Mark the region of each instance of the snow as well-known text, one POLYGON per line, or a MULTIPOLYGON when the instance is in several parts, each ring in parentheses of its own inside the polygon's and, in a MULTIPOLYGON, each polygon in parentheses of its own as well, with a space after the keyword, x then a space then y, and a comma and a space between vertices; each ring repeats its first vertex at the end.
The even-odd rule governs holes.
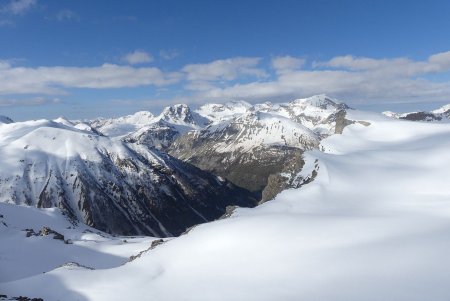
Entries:
POLYGON ((214 147, 215 151, 223 153, 238 150, 241 152, 247 152, 256 147, 266 145, 279 145, 292 147, 305 148, 305 145, 313 146, 317 146, 318 142, 318 136, 307 128, 289 119, 277 115, 259 112, 249 112, 239 116, 234 119, 212 125, 206 128, 201 135, 206 137, 212 133, 214 135, 220 135, 225 129, 230 128, 230 132, 236 131, 231 138, 234 141, 227 139, 223 142, 217 142, 214 147))
MULTIPOLYGON (((130 158, 135 156, 124 143, 101 136, 64 124, 66 122, 59 122, 44 120, 37 120, 0 125, 0 202, 15 203, 19 204, 36 205, 40 195, 49 181, 56 181, 57 177, 61 176, 74 185, 78 172, 84 172, 95 173, 95 178, 100 179, 108 176, 105 171, 94 169, 88 170, 83 162, 88 160, 90 165, 104 162, 106 156, 111 156, 122 159, 130 158)), ((70 208, 79 208, 79 204, 73 203, 70 208)))
MULTIPOLYGON (((91 127, 104 135, 121 140, 135 140, 139 137, 147 132, 173 131, 173 136, 180 135, 192 130, 196 130, 200 129, 208 123, 207 119, 190 110, 188 106, 184 104, 176 104, 176 105, 165 107, 159 116, 155 116, 151 113, 147 111, 143 111, 130 115, 114 119, 97 119, 89 122, 91 127)), ((168 141, 162 141, 155 139, 153 146, 167 146, 168 141)))
POLYGON ((430 124, 401 121, 369 113, 351 112, 350 119, 366 121, 346 127, 342 135, 334 135, 322 141, 324 152, 312 151, 307 154, 307 162, 318 160, 318 174, 314 181, 298 189, 285 190, 273 200, 253 209, 238 209, 232 217, 197 226, 187 234, 159 246, 134 261, 118 267, 93 270, 78 268, 62 268, 9 282, 0 283, 0 290, 10 296, 26 295, 52 300, 320 300, 328 301, 375 300, 421 300, 445 301, 450 299, 450 267, 447 259, 450 252, 450 190, 447 185, 450 174, 450 124, 430 124))
POLYGON ((99 119, 91 121, 91 126, 95 128, 105 135, 112 137, 121 137, 131 133, 137 130, 141 127, 150 123, 154 120, 155 116, 151 112, 147 111, 141 111, 134 114, 121 117, 117 118, 105 119, 99 119))
POLYGON ((438 114, 442 114, 447 113, 450 109, 450 104, 449 104, 442 106, 442 107, 432 111, 432 113, 438 114))
POLYGON ((130 257, 149 247, 154 238, 146 237, 115 237, 81 224, 73 224, 55 208, 43 209, 0 203, 0 214, 4 217, 0 218, 0 264, 1 268, 0 277, 0 282, 11 281, 44 273, 70 262, 75 262, 80 265, 97 269, 113 268, 124 264, 130 257), (26 237, 26 229, 33 229, 36 233, 44 227, 49 227, 53 230, 64 235, 65 240, 71 240, 69 245, 60 240, 53 239, 52 235, 44 236, 34 236, 26 237))
POLYGON ((207 104, 203 105, 195 111, 195 112, 204 117, 208 119, 213 123, 221 122, 228 120, 245 113, 253 106, 247 102, 243 101, 232 101, 224 104, 207 104))

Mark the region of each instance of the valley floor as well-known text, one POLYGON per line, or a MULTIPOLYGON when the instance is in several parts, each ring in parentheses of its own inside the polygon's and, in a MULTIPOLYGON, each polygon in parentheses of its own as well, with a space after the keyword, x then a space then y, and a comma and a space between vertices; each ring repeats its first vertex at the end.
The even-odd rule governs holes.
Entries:
POLYGON ((286 190, 271 201, 252 209, 239 209, 229 218, 197 226, 187 234, 171 239, 128 262, 128 257, 149 248, 154 238, 111 237, 84 226, 73 226, 54 210, 43 210, 0 204, 0 294, 43 298, 47 300, 329 300, 434 300, 450 300, 450 268, 448 257, 450 253, 450 124, 433 124, 394 120, 379 115, 349 111, 351 120, 364 120, 371 125, 356 124, 346 127, 342 135, 335 135, 322 141, 324 152, 314 151, 307 153, 303 175, 308 176, 315 167, 318 173, 313 182, 298 189, 286 190), (71 239, 72 245, 46 236, 27 237, 22 229, 29 228, 39 231, 45 225, 71 239), (62 265, 71 261, 79 264, 62 265))

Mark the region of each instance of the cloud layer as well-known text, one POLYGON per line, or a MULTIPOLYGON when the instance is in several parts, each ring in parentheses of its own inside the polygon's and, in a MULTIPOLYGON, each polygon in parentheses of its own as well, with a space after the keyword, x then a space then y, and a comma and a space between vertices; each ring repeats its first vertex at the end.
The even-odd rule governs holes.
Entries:
POLYGON ((130 65, 105 64, 95 67, 78 67, 50 66, 33 68, 16 66, 6 60, 0 60, 0 94, 9 95, 33 94, 38 95, 65 94, 69 88, 111 89, 146 86, 165 87, 170 91, 173 85, 179 96, 205 101, 223 101, 233 99, 242 99, 251 101, 280 100, 326 93, 347 101, 389 102, 416 101, 450 101, 450 51, 434 54, 423 60, 414 60, 400 57, 396 58, 375 59, 366 57, 340 56, 324 61, 309 61, 305 59, 291 56, 274 57, 270 61, 255 57, 240 57, 224 59, 198 64, 188 64, 176 70, 164 71, 156 67, 137 67, 131 65, 153 61, 151 55, 139 50, 129 54, 125 58, 130 65))

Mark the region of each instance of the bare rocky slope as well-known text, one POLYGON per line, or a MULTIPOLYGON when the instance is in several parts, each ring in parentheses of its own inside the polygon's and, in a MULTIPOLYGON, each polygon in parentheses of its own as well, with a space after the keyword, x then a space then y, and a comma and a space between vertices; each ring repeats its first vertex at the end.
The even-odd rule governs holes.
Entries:
POLYGON ((210 171, 227 179, 239 186, 251 191, 263 202, 271 199, 277 194, 286 188, 293 187, 291 178, 301 170, 304 164, 303 159, 304 151, 318 148, 321 139, 336 133, 342 133, 343 128, 353 122, 345 118, 349 107, 344 104, 337 102, 324 95, 318 95, 310 98, 300 99, 287 103, 279 104, 265 103, 252 106, 241 102, 230 103, 223 105, 205 105, 196 111, 211 119, 211 124, 200 130, 188 132, 175 140, 168 149, 169 153, 202 169, 210 171))

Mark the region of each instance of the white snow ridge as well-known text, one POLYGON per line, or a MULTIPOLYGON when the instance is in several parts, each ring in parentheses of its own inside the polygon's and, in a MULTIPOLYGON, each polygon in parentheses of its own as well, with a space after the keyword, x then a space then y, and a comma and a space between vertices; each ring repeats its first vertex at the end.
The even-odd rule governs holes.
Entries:
MULTIPOLYGON (((351 109, 323 95, 306 100, 296 100, 291 103, 250 105, 239 101, 235 110, 232 104, 204 106, 195 112, 177 106, 167 112, 164 127, 189 126, 199 135, 208 131, 218 135, 231 123, 247 128, 243 138, 237 126, 235 147, 249 152, 255 144, 283 144, 295 148, 300 138, 308 142, 302 157, 305 162, 297 177, 309 180, 295 189, 286 189, 273 199, 254 208, 237 208, 228 217, 199 225, 179 237, 159 239, 142 236, 113 236, 68 219, 56 208, 39 208, 0 203, 0 293, 9 297, 22 296, 41 298, 45 300, 259 300, 371 301, 388 300, 417 301, 450 301, 450 265, 447 260, 450 253, 450 122, 415 122, 351 109), (351 121, 339 135, 335 119, 329 118, 339 110, 346 110, 346 119, 351 121), (278 136, 265 135, 269 130, 278 136)), ((87 127, 71 128, 63 122, 51 121, 20 123, 0 124, 2 158, 1 165, 4 182, 0 183, 2 201, 8 201, 3 190, 17 176, 22 178, 24 171, 15 163, 22 158, 16 150, 29 146, 29 156, 37 156, 44 150, 53 153, 55 169, 66 170, 60 158, 81 154, 98 159, 104 148, 123 157, 142 146, 118 142, 102 136, 89 137, 92 133, 87 127), (96 149, 81 150, 83 143, 74 143, 73 147, 49 149, 44 147, 63 132, 75 139, 96 139, 96 149), (31 141, 31 131, 40 131, 44 142, 31 141)), ((147 151, 157 162, 161 153, 147 151)), ((36 190, 35 186, 20 186, 21 190, 36 190)), ((150 131, 155 123, 145 125, 150 131)), ((229 145, 218 145, 220 151, 229 145)), ((446 114, 445 108, 435 113, 446 114)), ((36 185, 42 182, 38 175, 36 185)))

